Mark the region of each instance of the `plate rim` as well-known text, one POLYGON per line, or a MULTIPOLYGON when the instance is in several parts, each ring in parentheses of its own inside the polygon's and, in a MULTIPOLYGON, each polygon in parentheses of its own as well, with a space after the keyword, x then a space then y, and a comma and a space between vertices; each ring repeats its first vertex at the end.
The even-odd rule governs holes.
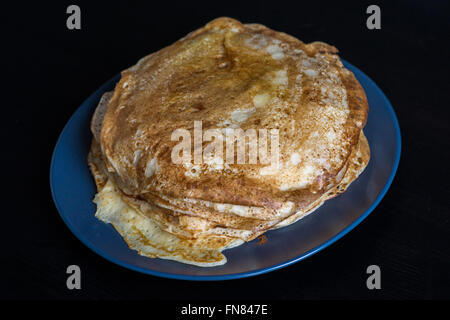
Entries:
POLYGON ((86 246, 97 254, 109 261, 125 268, 145 274, 165 278, 181 280, 208 281, 215 281, 228 280, 251 277, 263 274, 283 268, 305 259, 333 244, 347 234, 363 221, 378 205, 384 197, 392 184, 400 162, 402 141, 399 123, 395 112, 390 102, 384 93, 373 80, 358 68, 343 59, 341 59, 346 68, 350 69, 354 73, 358 73, 369 80, 388 108, 389 112, 394 124, 396 142, 398 141, 394 163, 389 176, 383 188, 376 198, 365 212, 349 225, 334 236, 317 246, 295 257, 271 266, 245 272, 220 275, 187 275, 158 271, 133 265, 122 261, 106 253, 99 249, 74 228, 71 223, 62 213, 61 207, 55 194, 54 187, 54 164, 56 151, 60 145, 62 137, 79 109, 84 105, 88 103, 98 95, 103 93, 110 83, 120 78, 120 73, 112 77, 92 93, 72 114, 59 135, 52 153, 49 179, 52 198, 60 217, 72 233, 86 246))

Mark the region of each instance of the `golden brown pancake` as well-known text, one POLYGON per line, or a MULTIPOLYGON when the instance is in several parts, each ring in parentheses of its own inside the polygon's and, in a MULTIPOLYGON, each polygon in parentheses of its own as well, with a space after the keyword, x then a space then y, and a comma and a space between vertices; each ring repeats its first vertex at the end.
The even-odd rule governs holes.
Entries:
MULTIPOLYGON (((360 142, 350 158, 351 163, 345 175, 340 184, 330 190, 314 202, 309 207, 290 216, 284 219, 265 221, 254 219, 250 219, 212 211, 204 212, 200 215, 194 215, 200 211, 192 212, 186 211, 184 215, 178 208, 174 208, 174 211, 166 210, 157 203, 148 203, 120 193, 123 201, 142 215, 151 219, 162 229, 181 238, 191 239, 203 235, 226 235, 248 241, 257 237, 268 229, 277 228, 288 225, 307 215, 319 207, 324 201, 337 195, 345 191, 349 184, 360 174, 367 164, 369 157, 369 153, 367 141, 362 133, 360 142), (223 215, 222 219, 219 215, 223 215)), ((98 169, 102 164, 98 159, 97 145, 94 140, 89 157, 90 167, 96 178, 97 185, 100 191, 108 179, 113 181, 113 178, 108 178, 105 172, 98 169)))
MULTIPOLYGON (((352 73, 343 66, 334 47, 321 42, 306 44, 293 37, 258 24, 243 24, 231 18, 219 18, 171 45, 142 59, 134 66, 124 71, 114 91, 104 96, 92 120, 93 142, 88 161, 101 195, 104 185, 108 186, 106 193, 121 198, 115 202, 126 208, 127 214, 149 222, 162 233, 184 240, 211 239, 208 245, 202 240, 200 249, 218 252, 242 240, 249 241, 268 230, 290 224, 316 209, 326 200, 344 191, 366 166, 370 156, 368 143, 362 132, 367 118, 368 106, 364 91, 352 73), (173 162, 172 151, 179 141, 172 141, 172 133, 178 129, 186 129, 194 136, 194 121, 201 121, 203 130, 218 129, 226 135, 229 129, 279 130, 279 165, 273 166, 266 163, 243 164, 208 161, 199 164, 191 162, 179 164, 173 162)), ((136 241, 136 237, 130 235, 134 219, 124 220, 117 228, 125 239, 136 241)), ((204 266, 209 265, 203 258, 195 259, 192 253, 188 258, 175 255, 175 260, 204 266)), ((211 259, 213 265, 227 261, 221 254, 215 253, 211 259)), ((176 240, 177 245, 186 252, 186 242, 176 240)), ((104 214, 97 215, 105 221, 111 218, 104 214)), ((204 141, 197 149, 203 150, 208 143, 204 141)), ((102 209, 101 212, 120 212, 102 209)), ((161 254, 170 259, 170 254, 161 254)))

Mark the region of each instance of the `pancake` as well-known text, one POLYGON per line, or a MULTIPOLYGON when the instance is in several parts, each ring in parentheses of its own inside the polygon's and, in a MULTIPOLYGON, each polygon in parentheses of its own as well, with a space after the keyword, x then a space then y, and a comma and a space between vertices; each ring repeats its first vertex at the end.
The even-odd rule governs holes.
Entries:
MULTIPOLYGON (((112 223, 116 229, 123 237, 131 249, 137 250, 141 254, 151 258, 158 257, 203 267, 210 267, 225 264, 227 259, 221 252, 226 249, 236 247, 244 242, 255 238, 265 231, 260 231, 245 239, 215 234, 208 230, 194 238, 186 237, 174 231, 179 229, 179 221, 169 220, 162 224, 158 223, 153 214, 149 214, 150 207, 146 206, 146 210, 140 210, 139 206, 135 207, 123 199, 127 197, 117 189, 112 181, 97 168, 95 156, 97 146, 94 142, 89 155, 89 162, 91 169, 94 174, 99 191, 94 201, 97 205, 96 217, 107 223, 112 223)), ((269 229, 275 229, 290 225, 314 211, 327 199, 343 192, 364 168, 367 164, 369 157, 368 143, 363 134, 361 134, 360 143, 352 154, 350 166, 340 184, 335 188, 331 190, 305 212, 298 212, 283 220, 269 229)), ((157 206, 152 209, 158 210, 157 206)))
POLYGON ((123 201, 113 184, 109 180, 95 197, 94 201, 97 205, 96 217, 106 223, 111 223, 122 236, 130 248, 138 251, 139 254, 152 258, 163 258, 204 267, 210 267, 220 265, 226 263, 226 258, 221 252, 222 250, 233 247, 242 243, 241 240, 223 237, 202 237, 190 240, 182 239, 160 229, 151 219, 147 219, 143 216, 134 210, 123 201))
MULTIPOLYGON (((144 213, 124 200, 124 196, 116 187, 113 182, 106 177, 100 172, 92 161, 92 150, 89 157, 91 169, 97 178, 99 192, 93 200, 97 205, 96 217, 107 223, 111 223, 122 236, 129 246, 140 254, 152 258, 162 258, 203 267, 210 267, 224 264, 227 260, 221 251, 241 245, 244 241, 238 238, 218 235, 213 235, 207 232, 194 238, 186 238, 177 234, 173 234, 156 222, 153 215, 149 215, 144 213)), ((326 194, 306 212, 298 212, 276 224, 272 229, 288 226, 314 211, 327 199, 345 190, 348 186, 364 168, 367 164, 368 158, 367 142, 362 133, 361 138, 362 143, 352 158, 352 163, 340 185, 326 194)), ((177 223, 172 221, 172 230, 177 228, 177 223)), ((252 239, 263 233, 261 232, 253 235, 252 239)))
POLYGON ((335 53, 335 48, 322 43, 305 44, 294 38, 258 25, 244 25, 234 20, 224 18, 216 20, 172 45, 144 58, 135 66, 123 72, 121 81, 117 85, 105 116, 101 133, 101 144, 109 167, 117 176, 118 183, 128 194, 159 193, 180 198, 196 198, 215 202, 278 209, 287 201, 299 202, 303 199, 316 198, 311 194, 323 192, 329 181, 336 177, 344 166, 366 120, 368 107, 363 90, 350 71, 346 70, 335 53), (232 117, 233 112, 255 108, 253 114, 238 124, 240 128, 263 128, 280 130, 280 169, 267 173, 263 165, 229 165, 230 170, 202 164, 197 167, 198 174, 193 176, 183 165, 174 165, 170 151, 177 145, 170 137, 176 129, 185 128, 192 133, 195 119, 203 121, 203 130, 219 127, 232 117))
MULTIPOLYGON (((354 149, 350 158, 350 165, 341 183, 334 188, 330 190, 319 199, 312 203, 310 207, 303 211, 299 211, 285 219, 267 221, 249 218, 243 218, 238 215, 233 216, 227 213, 214 211, 217 207, 209 207, 213 209, 206 212, 204 207, 200 209, 190 205, 191 211, 186 209, 186 207, 181 208, 166 203, 162 200, 155 197, 149 202, 144 201, 122 194, 122 198, 132 207, 157 221, 163 229, 167 229, 179 236, 184 237, 194 237, 193 232, 203 231, 209 234, 223 234, 227 232, 223 227, 240 230, 229 230, 233 235, 247 241, 254 238, 262 232, 275 225, 280 226, 287 225, 288 221, 297 221, 297 217, 303 216, 308 212, 326 200, 339 194, 344 192, 350 183, 360 174, 367 164, 370 155, 367 140, 362 132, 359 141, 358 147, 354 149), (190 231, 181 231, 179 227, 173 225, 180 225, 190 231), (210 229, 219 226, 216 231, 210 229), (202 218, 207 220, 206 222, 197 218, 202 218), (244 232, 240 236, 237 232, 244 232), (245 232, 247 231, 253 231, 253 233, 245 232)), ((96 177, 100 180, 99 184, 102 186, 107 179, 105 169, 101 174, 97 168, 102 166, 101 155, 98 149, 98 145, 94 140, 90 154, 92 157, 96 157, 96 164, 91 164, 96 177)))
MULTIPOLYGON (((265 230, 276 223, 278 221, 267 221, 230 215, 219 212, 209 211, 196 216, 195 212, 187 211, 173 207, 173 210, 169 210, 158 202, 151 202, 143 201, 138 198, 127 195, 120 191, 120 189, 116 192, 120 193, 122 200, 137 211, 151 219, 162 229, 168 232, 183 238, 192 238, 200 235, 201 233, 222 235, 226 234, 246 240, 249 240, 255 237, 252 231, 265 230)), ((88 157, 89 166, 94 176, 99 191, 109 180, 115 186, 114 176, 108 173, 103 161, 98 143, 94 139, 88 157)))
MULTIPOLYGON (((362 131, 367 119, 368 106, 364 91, 352 73, 343 66, 334 47, 321 42, 306 44, 293 37, 258 24, 243 24, 231 18, 218 18, 171 45, 142 59, 136 65, 124 71, 113 92, 104 94, 91 121, 91 128, 94 137, 88 161, 99 191, 95 199, 98 218, 105 222, 112 223, 131 248, 148 257, 159 257, 201 266, 213 266, 227 262, 221 251, 251 240, 269 230, 289 225, 317 209, 325 201, 345 191, 364 169, 370 158, 369 145, 362 131), (257 131, 258 145, 266 138, 268 155, 279 151, 276 163, 263 162, 261 154, 251 164, 249 155, 241 159, 236 155, 226 161, 216 155, 211 158, 201 157, 210 142, 205 139, 200 144, 190 141, 194 157, 181 163, 173 162, 173 152, 180 140, 173 139, 173 132, 182 129, 194 138, 200 121, 203 132, 211 128, 225 137, 234 130, 257 131), (264 138, 260 130, 271 133, 264 138), (196 163, 196 155, 200 154, 200 163, 196 163)), ((246 141, 244 151, 250 151, 252 141, 246 141)), ((228 142, 218 140, 228 153, 228 142)))

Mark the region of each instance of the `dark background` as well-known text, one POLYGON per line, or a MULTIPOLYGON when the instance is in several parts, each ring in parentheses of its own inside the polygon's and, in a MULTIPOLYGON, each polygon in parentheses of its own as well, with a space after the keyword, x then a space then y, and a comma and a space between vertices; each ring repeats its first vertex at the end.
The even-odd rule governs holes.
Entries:
POLYGON ((28 4, 21 2, 2 4, 1 16, 2 48, 2 126, 4 147, 2 151, 3 184, 7 190, 2 196, 1 234, 3 238, 0 259, 0 297, 12 299, 353 299, 450 299, 450 215, 449 88, 449 1, 354 1, 272 1, 252 2, 242 1, 211 1, 203 3, 162 1, 131 2, 65 1, 28 4), (320 40, 339 47, 341 57, 358 67, 373 79, 390 99, 399 119, 403 142, 400 166, 391 188, 374 212, 355 229, 335 244, 305 260, 280 270, 252 278, 221 282, 194 282, 163 279, 134 272, 108 262, 84 246, 63 223, 51 199, 48 178, 51 154, 59 134, 70 116, 85 99, 110 77, 135 63, 140 58, 169 44, 218 16, 229 16, 245 22, 257 22, 298 37, 305 42, 320 40), (82 272, 82 290, 69 291, 66 287, 66 267, 72 264, 80 265, 82 272), (71 3, 81 6, 82 30, 72 31, 66 28, 66 9, 71 3), (380 265, 382 272, 382 290, 366 289, 366 267, 372 264, 380 265), (382 30, 368 30, 366 9, 369 4, 379 4, 382 15, 382 30))

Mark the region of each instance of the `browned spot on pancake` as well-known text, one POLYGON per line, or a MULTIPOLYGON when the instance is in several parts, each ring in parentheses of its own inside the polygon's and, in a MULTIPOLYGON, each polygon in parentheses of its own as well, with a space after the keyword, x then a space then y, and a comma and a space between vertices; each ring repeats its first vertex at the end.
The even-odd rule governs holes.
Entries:
POLYGON ((258 237, 258 243, 256 244, 261 245, 262 245, 266 243, 267 242, 267 238, 266 235, 262 235, 258 237))

